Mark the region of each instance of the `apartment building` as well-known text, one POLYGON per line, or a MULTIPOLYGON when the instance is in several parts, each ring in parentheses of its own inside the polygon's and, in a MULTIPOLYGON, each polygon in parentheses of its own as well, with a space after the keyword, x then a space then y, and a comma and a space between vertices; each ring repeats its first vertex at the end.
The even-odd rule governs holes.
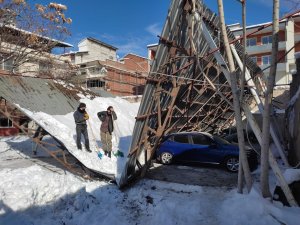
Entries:
POLYGON ((87 88, 97 91, 105 90, 114 95, 121 96, 125 96, 142 95, 148 71, 148 59, 138 55, 130 53, 126 55, 121 59, 117 61, 117 48, 94 38, 88 37, 79 42, 77 52, 71 52, 63 55, 64 58, 67 59, 78 67, 78 72, 74 81, 79 84, 87 88))
MULTIPOLYGON (((295 54, 300 53, 300 14, 296 14, 289 19, 285 19, 280 22, 279 29, 280 27, 279 36, 279 46, 278 57, 279 61, 277 65, 276 84, 276 88, 286 88, 290 83, 292 79, 292 74, 296 72, 295 58, 295 54)), ((261 30, 252 35, 247 38, 247 46, 246 48, 247 54, 251 56, 254 62, 255 62, 263 69, 266 76, 269 74, 269 69, 271 60, 272 38, 272 26, 261 30)), ((240 24, 236 23, 237 24, 228 25, 229 28, 234 34, 237 38, 242 36, 242 28, 240 24)), ((153 60, 156 54, 157 44, 152 44, 147 46, 148 50, 148 59, 153 60)), ((248 34, 270 23, 271 22, 266 22, 268 23, 257 24, 245 27, 248 34)))
POLYGON ((71 44, 46 37, 18 28, 13 25, 8 25, 4 26, 0 26, 0 31, 3 37, 0 42, 0 70, 9 71, 9 72, 18 73, 28 76, 49 76, 54 77, 66 73, 69 69, 68 64, 57 55, 51 52, 55 49, 59 49, 65 51, 66 48, 74 47, 71 44))
MULTIPOLYGON (((293 17, 280 21, 279 26, 279 43, 278 58, 279 60, 277 65, 276 84, 276 88, 284 87, 288 87, 285 85, 289 85, 292 79, 292 75, 296 70, 295 60, 295 56, 300 50, 300 14, 295 14, 293 17)), ((259 66, 263 69, 266 76, 269 74, 269 69, 271 60, 272 40, 272 25, 267 28, 263 29, 247 38, 247 46, 246 51, 259 66)), ((236 37, 240 37, 242 34, 242 27, 238 24, 233 24, 228 26, 231 31, 233 32, 236 37)), ((270 22, 267 23, 257 24, 245 27, 248 34, 270 23, 270 22)))

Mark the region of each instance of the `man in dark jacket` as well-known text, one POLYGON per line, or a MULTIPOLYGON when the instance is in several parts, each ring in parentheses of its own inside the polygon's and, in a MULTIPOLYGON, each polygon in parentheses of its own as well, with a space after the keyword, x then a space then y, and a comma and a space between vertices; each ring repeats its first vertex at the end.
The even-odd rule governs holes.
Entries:
POLYGON ((98 112, 97 115, 100 120, 102 123, 100 129, 100 135, 103 148, 103 149, 105 153, 108 157, 111 157, 112 145, 112 133, 114 128, 113 124, 113 120, 117 120, 117 116, 112 106, 107 107, 107 111, 98 112))
POLYGON ((89 145, 89 140, 88 136, 86 120, 90 119, 89 118, 89 116, 85 110, 86 108, 86 104, 84 103, 80 103, 78 108, 77 109, 73 114, 76 125, 76 130, 77 142, 76 140, 77 147, 80 151, 82 149, 81 142, 81 134, 83 134, 85 141, 85 147, 88 152, 91 152, 89 145))

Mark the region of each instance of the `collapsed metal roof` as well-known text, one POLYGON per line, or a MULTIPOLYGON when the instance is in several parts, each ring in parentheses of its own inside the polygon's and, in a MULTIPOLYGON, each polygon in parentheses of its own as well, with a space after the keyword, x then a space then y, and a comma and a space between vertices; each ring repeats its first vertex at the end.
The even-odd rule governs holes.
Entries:
MULTIPOLYGON (((138 174, 146 172, 156 148, 159 144, 163 135, 174 132, 183 131, 204 131, 212 133, 220 133, 231 126, 234 122, 233 102, 228 72, 226 56, 222 48, 223 44, 220 38, 219 20, 218 16, 205 6, 201 0, 173 0, 160 38, 158 48, 152 65, 139 110, 133 134, 127 167, 123 175, 121 185, 124 185, 138 174)), ((250 105, 254 103, 252 94, 262 92, 261 70, 247 55, 246 62, 249 78, 254 86, 246 86, 243 103, 250 105)), ((243 48, 239 42, 233 42, 232 49, 235 54, 236 75, 241 74, 242 67, 241 60, 243 52, 243 48)), ((233 33, 227 29, 230 42, 235 40, 233 33)))
MULTIPOLYGON (((3 98, 12 104, 29 117, 50 134, 58 143, 57 147, 60 148, 59 153, 66 150, 77 159, 87 168, 99 174, 101 174, 112 179, 116 178, 114 168, 106 166, 112 162, 107 162, 98 158, 98 147, 91 143, 93 152, 88 154, 84 151, 77 150, 75 138, 75 125, 72 114, 78 106, 81 96, 83 96, 89 100, 90 104, 99 104, 99 98, 96 103, 94 101, 95 93, 89 91, 61 81, 31 77, 13 76, 15 75, 0 73, 0 97, 3 98)), ((70 170, 72 169, 69 164, 58 159, 56 155, 46 150, 49 154, 66 166, 70 170)), ((99 121, 93 121, 93 124, 100 123, 99 121)), ((91 116, 95 117, 95 111, 91 116)), ((92 128, 88 126, 90 132, 92 128)), ((5 113, 2 109, 0 112, 5 113)))

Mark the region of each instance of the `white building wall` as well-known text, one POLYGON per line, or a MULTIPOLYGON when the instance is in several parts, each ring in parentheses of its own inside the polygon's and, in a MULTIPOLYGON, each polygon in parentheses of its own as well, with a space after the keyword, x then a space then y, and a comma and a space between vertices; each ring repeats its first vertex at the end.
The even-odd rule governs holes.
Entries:
MULTIPOLYGON (((278 63, 277 66, 276 81, 276 85, 280 86, 282 85, 286 85, 290 83, 292 79, 292 72, 296 69, 295 62, 295 51, 293 48, 285 57, 284 63, 278 63)), ((280 23, 280 30, 284 30, 285 34, 285 41, 279 42, 279 51, 283 51, 288 52, 295 44, 295 39, 294 20, 287 20, 287 21, 280 23)), ((272 44, 260 44, 262 45, 248 46, 246 49, 247 53, 251 56, 259 55, 265 53, 271 54, 272 48, 272 44)), ((234 35, 238 37, 242 34, 242 30, 236 26, 232 26, 234 27, 230 27, 233 31, 234 35)), ((273 27, 269 27, 258 32, 257 34, 271 33, 273 27)), ((257 29, 259 27, 254 27, 255 25, 247 28, 247 33, 257 29)), ((269 76, 269 69, 264 71, 265 77, 269 76)), ((271 65, 258 65, 263 69, 271 65)))
POLYGON ((286 39, 286 50, 284 51, 288 52, 292 47, 293 49, 286 55, 286 77, 286 81, 287 83, 291 83, 293 70, 296 70, 295 57, 295 48, 293 48, 294 44, 295 44, 295 40, 294 21, 292 20, 288 20, 286 23, 285 37, 286 39))
POLYGON ((87 39, 85 39, 78 45, 80 55, 77 55, 75 61, 76 64, 80 63, 91 62, 89 61, 99 60, 104 61, 107 59, 113 60, 116 61, 117 59, 116 55, 116 51, 105 46, 94 42, 87 39), (80 53, 81 52, 88 52, 86 53, 80 53))

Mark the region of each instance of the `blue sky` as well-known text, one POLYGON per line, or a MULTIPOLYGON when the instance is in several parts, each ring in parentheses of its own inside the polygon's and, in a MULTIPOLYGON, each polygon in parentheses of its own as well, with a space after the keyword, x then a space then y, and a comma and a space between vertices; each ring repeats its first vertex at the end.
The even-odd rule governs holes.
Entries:
MULTIPOLYGON (((159 42, 157 36, 160 34, 165 21, 171 0, 109 0, 105 1, 101 0, 58 0, 57 2, 67 5, 68 9, 66 15, 72 18, 73 22, 70 28, 72 35, 66 41, 74 45, 73 51, 77 49, 77 43, 85 37, 93 37, 112 45, 119 49, 117 53, 121 58, 127 53, 134 53, 146 57, 147 53, 146 45, 159 42)), ((272 17, 272 0, 247 0, 247 25, 271 21, 272 17)), ((224 0, 225 18, 227 24, 241 22, 241 4, 236 0, 224 0)), ((291 11, 292 5, 288 0, 281 0, 281 14, 291 11)), ((217 12, 217 0, 205 0, 203 2, 215 12, 217 12)))

